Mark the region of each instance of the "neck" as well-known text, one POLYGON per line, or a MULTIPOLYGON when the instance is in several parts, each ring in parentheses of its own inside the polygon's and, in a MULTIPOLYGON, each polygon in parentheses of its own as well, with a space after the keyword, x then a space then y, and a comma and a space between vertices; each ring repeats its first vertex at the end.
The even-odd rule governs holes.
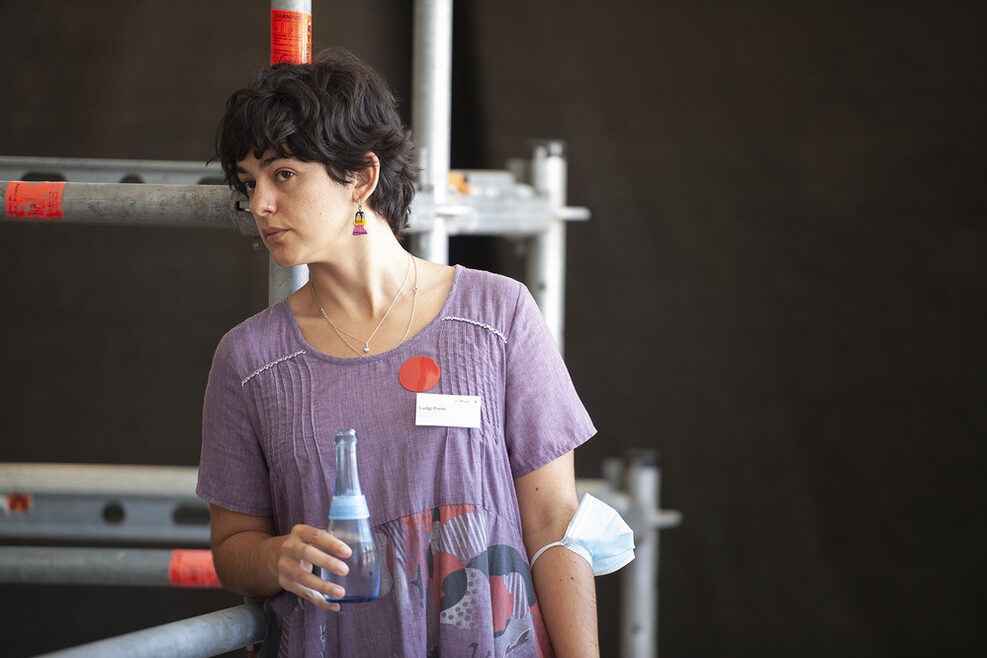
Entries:
POLYGON ((353 236, 352 248, 348 248, 346 254, 334 254, 332 259, 309 264, 310 278, 326 311, 332 309, 336 315, 349 317, 356 321, 369 321, 382 315, 392 303, 408 273, 410 265, 409 254, 403 248, 385 224, 364 236, 353 236))

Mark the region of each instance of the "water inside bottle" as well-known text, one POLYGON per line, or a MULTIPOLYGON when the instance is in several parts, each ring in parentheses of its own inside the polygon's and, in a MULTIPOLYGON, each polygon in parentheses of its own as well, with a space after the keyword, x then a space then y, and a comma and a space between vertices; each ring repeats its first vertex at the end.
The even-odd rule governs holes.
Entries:
POLYGON ((343 560, 349 568, 349 572, 343 577, 316 566, 315 573, 323 579, 337 584, 345 589, 344 597, 338 598, 323 595, 328 602, 339 603, 375 601, 379 596, 380 576, 378 566, 376 545, 372 542, 347 543, 353 551, 351 557, 343 560))

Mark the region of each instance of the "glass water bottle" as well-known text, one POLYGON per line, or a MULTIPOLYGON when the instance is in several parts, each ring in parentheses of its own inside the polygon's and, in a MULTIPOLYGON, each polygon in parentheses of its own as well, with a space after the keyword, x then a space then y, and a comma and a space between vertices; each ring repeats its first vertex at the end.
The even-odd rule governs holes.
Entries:
POLYGON ((341 576, 317 567, 317 575, 344 588, 345 592, 342 598, 325 597, 326 601, 338 603, 373 601, 379 596, 380 570, 377 551, 370 521, 369 509, 360 486, 357 462, 357 440, 356 429, 335 431, 336 476, 334 492, 330 506, 327 528, 328 532, 348 545, 352 551, 352 556, 344 560, 349 568, 347 575, 341 576))

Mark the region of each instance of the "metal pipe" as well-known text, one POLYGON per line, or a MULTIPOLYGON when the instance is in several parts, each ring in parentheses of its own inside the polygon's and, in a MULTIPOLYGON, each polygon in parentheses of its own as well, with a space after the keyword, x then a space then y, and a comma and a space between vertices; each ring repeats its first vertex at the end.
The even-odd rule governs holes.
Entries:
POLYGON ((193 467, 138 466, 71 464, 0 463, 0 541, 10 536, 35 541, 86 539, 121 542, 166 542, 173 545, 209 545, 209 509, 207 504, 195 495, 197 469, 193 467))
MULTIPOLYGON (((312 58, 312 0, 271 0, 271 64, 286 62, 298 64, 311 64, 312 58)), ((309 278, 309 271, 306 265, 283 267, 277 264, 273 259, 269 257, 269 305, 275 304, 305 285, 309 278)))
POLYGON ((154 466, 54 463, 26 463, 8 462, 0 464, 0 493, 23 493, 40 494, 45 493, 95 495, 126 495, 194 497, 198 468, 193 466, 154 466))
POLYGON ((558 213, 550 220, 546 229, 532 238, 527 261, 527 281, 560 351, 564 353, 564 344, 566 248, 566 229, 564 212, 566 201, 567 171, 566 144, 556 139, 532 142, 532 184, 538 194, 546 196, 552 209, 558 213))
POLYGON ((0 583, 139 586, 188 587, 219 588, 210 550, 205 549, 142 549, 0 546, 0 583))
POLYGON ((55 540, 61 542, 87 540, 118 543, 151 542, 160 544, 208 546, 210 539, 210 509, 206 503, 193 495, 183 497, 67 495, 6 492, 0 504, 6 510, 0 511, 0 544, 8 538, 45 542, 55 540))
POLYGON ((35 156, 0 156, 0 180, 35 180, 117 183, 192 184, 223 184, 224 176, 218 162, 205 163, 188 161, 139 160, 39 157, 35 156))
POLYGON ((263 610, 255 604, 245 604, 223 610, 51 653, 38 658, 173 658, 178 655, 184 658, 202 658, 232 651, 262 640, 265 632, 265 622, 263 610))
POLYGON ((110 183, 0 181, 5 201, 5 212, 1 217, 7 220, 75 222, 88 223, 116 223, 218 226, 237 226, 243 233, 256 235, 257 231, 251 216, 238 208, 238 200, 228 187, 213 185, 177 185, 110 183))
POLYGON ((300 265, 288 267, 283 267, 277 264, 269 254, 269 306, 282 300, 306 284, 309 279, 309 271, 307 265, 300 265))
MULTIPOLYGON (((452 34, 452 0, 416 0, 414 7, 412 89, 412 132, 418 148, 418 160, 421 171, 418 185, 419 193, 432 194, 436 210, 447 203, 450 160, 451 122, 452 34)), ((412 250, 425 259, 444 264, 448 262, 448 233, 442 217, 437 215, 430 232, 417 236, 412 250)))
POLYGON ((272 0, 271 4, 272 10, 292 11, 301 13, 312 14, 312 9, 311 8, 312 4, 311 0, 272 0))
POLYGON ((444 264, 448 264, 449 256, 449 229, 446 218, 438 214, 431 220, 431 227, 428 231, 409 234, 411 251, 416 255, 426 260, 444 264))
POLYGON ((655 521, 658 512, 659 476, 657 463, 653 453, 647 452, 638 455, 631 460, 626 471, 626 486, 632 502, 627 521, 635 531, 635 559, 621 571, 621 655, 625 658, 657 658, 657 622, 658 552, 659 530, 655 521))

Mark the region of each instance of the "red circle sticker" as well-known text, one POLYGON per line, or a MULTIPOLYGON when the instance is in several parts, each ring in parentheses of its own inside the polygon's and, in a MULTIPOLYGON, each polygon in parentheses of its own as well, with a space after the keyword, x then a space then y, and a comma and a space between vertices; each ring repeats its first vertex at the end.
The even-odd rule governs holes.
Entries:
POLYGON ((403 387, 412 392, 424 392, 435 386, 439 381, 441 370, 436 361, 426 356, 417 356, 409 359, 401 367, 399 373, 399 380, 403 387))

